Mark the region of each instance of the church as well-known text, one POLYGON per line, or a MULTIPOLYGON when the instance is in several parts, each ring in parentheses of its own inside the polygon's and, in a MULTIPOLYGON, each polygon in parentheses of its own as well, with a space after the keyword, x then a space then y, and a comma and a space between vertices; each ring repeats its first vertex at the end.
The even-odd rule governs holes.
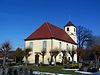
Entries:
MULTIPOLYGON (((28 62, 31 63, 41 63, 42 61, 42 56, 40 54, 43 49, 44 51, 45 49, 46 53, 44 57, 44 62, 45 64, 49 64, 50 56, 51 58, 50 53, 50 51, 53 50, 57 49, 59 50, 59 54, 57 55, 56 62, 62 63, 60 62, 62 62, 62 58, 63 54, 62 54, 61 50, 66 50, 67 54, 66 53, 67 60, 72 61, 72 59, 69 53, 68 54, 68 50, 77 49, 77 38, 76 31, 76 27, 70 20, 65 26, 64 24, 64 29, 59 28, 57 25, 54 25, 48 22, 46 22, 43 24, 35 31, 23 41, 25 41, 25 48, 29 47, 33 49, 32 50, 30 53, 31 54, 28 58, 28 62), (38 58, 37 56, 38 54, 38 58)), ((74 61, 78 62, 77 61, 77 52, 74 56, 74 61)), ((53 57, 53 62, 55 61, 53 57)))

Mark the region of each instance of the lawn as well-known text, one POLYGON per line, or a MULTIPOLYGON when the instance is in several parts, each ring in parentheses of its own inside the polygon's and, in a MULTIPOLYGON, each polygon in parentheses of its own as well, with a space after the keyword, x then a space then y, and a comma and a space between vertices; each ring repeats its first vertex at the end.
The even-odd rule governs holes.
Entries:
MULTIPOLYGON (((84 74, 77 73, 73 71, 66 71, 66 70, 62 70, 64 66, 39 66, 39 67, 38 66, 34 66, 34 65, 28 65, 28 67, 27 66, 28 70, 32 69, 33 71, 39 71, 39 72, 48 72, 48 73, 55 73, 55 74, 71 74, 71 75, 83 75, 84 74)), ((15 68, 20 69, 22 67, 25 72, 25 65, 22 66, 17 66, 17 67, 15 67, 15 68)), ((13 67, 14 68, 14 67, 13 67)), ((85 75, 86 75, 86 74, 85 75)))
POLYGON ((80 74, 73 71, 68 71, 62 70, 63 68, 63 66, 41 66, 39 67, 31 67, 33 70, 34 71, 47 72, 52 73, 56 73, 65 74, 78 75, 82 75, 84 74, 80 74))

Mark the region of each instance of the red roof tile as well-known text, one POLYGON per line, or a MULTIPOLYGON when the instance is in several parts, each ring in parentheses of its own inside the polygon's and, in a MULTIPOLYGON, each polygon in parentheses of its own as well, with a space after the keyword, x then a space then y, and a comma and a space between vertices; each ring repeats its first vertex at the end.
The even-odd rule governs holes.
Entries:
POLYGON ((30 40, 43 39, 56 39, 60 40, 74 44, 76 44, 72 38, 62 29, 47 22, 46 22, 34 32, 28 37, 24 40, 26 41, 30 40))

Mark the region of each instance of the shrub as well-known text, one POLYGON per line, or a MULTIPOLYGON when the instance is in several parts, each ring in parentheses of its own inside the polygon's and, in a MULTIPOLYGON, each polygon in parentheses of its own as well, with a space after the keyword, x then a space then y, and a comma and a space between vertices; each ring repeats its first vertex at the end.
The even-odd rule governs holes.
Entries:
POLYGON ((64 65, 62 63, 58 62, 56 62, 56 65, 64 65))
POLYGON ((46 64, 40 63, 39 66, 49 66, 49 64, 46 64))
POLYGON ((78 63, 74 63, 72 64, 68 64, 63 68, 75 69, 79 68, 79 64, 78 63))
POLYGON ((73 63, 72 65, 71 63, 71 68, 75 68, 73 69, 78 68, 79 68, 79 64, 77 63, 73 63))
POLYGON ((12 64, 8 64, 8 66, 16 66, 18 64, 14 63, 10 63, 12 64))
POLYGON ((100 71, 96 68, 89 68, 88 67, 87 72, 95 72, 100 71))

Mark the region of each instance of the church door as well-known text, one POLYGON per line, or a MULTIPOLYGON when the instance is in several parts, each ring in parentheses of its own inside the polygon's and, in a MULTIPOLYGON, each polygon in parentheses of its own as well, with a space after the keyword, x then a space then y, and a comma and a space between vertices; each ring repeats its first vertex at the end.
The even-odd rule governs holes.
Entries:
POLYGON ((39 64, 39 55, 37 53, 35 56, 35 64, 39 64))

